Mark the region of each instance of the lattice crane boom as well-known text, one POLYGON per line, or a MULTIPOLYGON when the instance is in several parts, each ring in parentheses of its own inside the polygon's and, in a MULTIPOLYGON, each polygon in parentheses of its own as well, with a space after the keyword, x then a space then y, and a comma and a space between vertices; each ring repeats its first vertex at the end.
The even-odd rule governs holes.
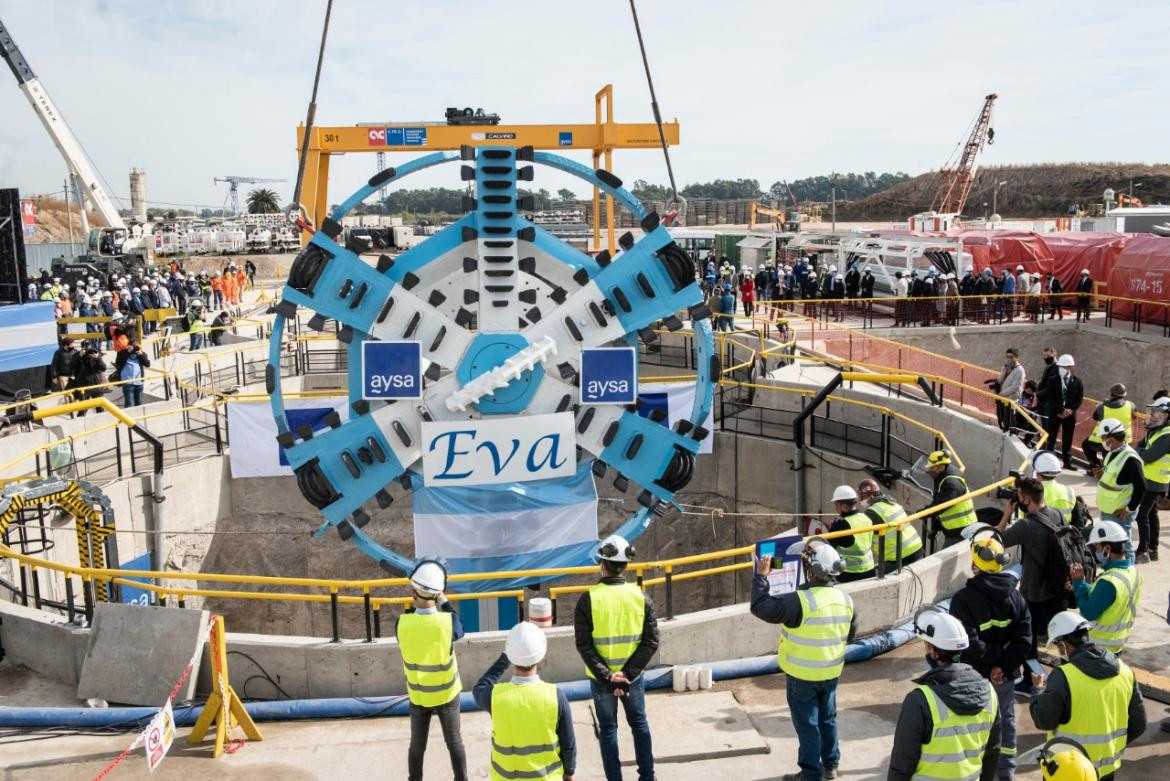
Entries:
POLYGON ((233 215, 240 213, 239 206, 239 198, 238 185, 242 183, 250 184, 267 183, 287 182, 287 179, 277 179, 234 176, 217 177, 213 179, 215 183, 225 182, 230 184, 230 195, 231 207, 233 215))
POLYGON ((993 107, 998 95, 993 93, 986 96, 979 115, 963 148, 957 163, 954 167, 944 166, 940 171, 938 185, 931 206, 932 211, 942 214, 961 214, 974 182, 979 156, 985 145, 992 142, 995 131, 990 127, 993 107))

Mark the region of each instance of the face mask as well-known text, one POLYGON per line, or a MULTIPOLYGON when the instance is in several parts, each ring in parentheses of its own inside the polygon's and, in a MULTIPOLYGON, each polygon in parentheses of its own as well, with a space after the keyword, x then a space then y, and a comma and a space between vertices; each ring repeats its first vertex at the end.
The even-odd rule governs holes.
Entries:
POLYGON ((1046 365, 1050 365, 1054 362, 1055 358, 1051 356, 1045 356, 1044 361, 1046 365))
POLYGON ((1062 367, 1058 369, 1059 375, 1062 379, 1067 377, 1069 373, 1067 368, 1062 367))
POLYGON ((1105 553, 1100 551, 1094 552, 1094 556, 1099 565, 1104 565, 1109 560, 1109 556, 1105 553))

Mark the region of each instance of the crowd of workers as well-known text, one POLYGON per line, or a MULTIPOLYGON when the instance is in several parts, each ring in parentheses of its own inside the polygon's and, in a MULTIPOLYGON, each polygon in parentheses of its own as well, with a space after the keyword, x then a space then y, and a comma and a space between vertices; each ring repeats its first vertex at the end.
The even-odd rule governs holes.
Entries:
MULTIPOLYGON (((1054 273, 1028 272, 1019 264, 1014 274, 1004 268, 997 276, 990 268, 978 273, 969 268, 962 276, 934 268, 894 272, 893 295, 893 326, 957 325, 962 322, 987 323, 993 320, 1012 322, 1018 317, 1036 323, 1048 319, 1064 319, 1066 309, 1074 311, 1077 322, 1091 320, 1093 284, 1089 269, 1082 269, 1074 289, 1066 291, 1054 273)), ((854 260, 844 270, 832 263, 824 264, 816 253, 803 254, 758 266, 735 267, 726 257, 716 259, 712 253, 703 262, 701 284, 712 312, 719 314, 717 326, 728 331, 740 308, 744 317, 765 316, 775 319, 781 301, 801 301, 805 316, 840 322, 860 302, 873 299, 876 279, 871 269, 854 260)))
POLYGON ((167 268, 139 269, 127 276, 110 276, 103 282, 90 275, 84 284, 68 285, 41 268, 38 282, 30 283, 30 292, 43 301, 55 301, 55 316, 59 321, 80 318, 93 318, 83 324, 84 332, 72 332, 68 323, 59 323, 60 341, 49 368, 53 390, 70 392, 75 401, 105 396, 107 383, 118 382, 125 407, 141 405, 144 373, 151 361, 139 338, 156 332, 169 309, 176 314, 179 329, 188 333, 188 349, 194 350, 222 344, 224 334, 234 322, 231 309, 239 307, 244 289, 254 287, 255 265, 248 259, 242 269, 230 261, 222 272, 184 273, 175 260, 167 268), (212 308, 222 310, 212 317, 212 308))

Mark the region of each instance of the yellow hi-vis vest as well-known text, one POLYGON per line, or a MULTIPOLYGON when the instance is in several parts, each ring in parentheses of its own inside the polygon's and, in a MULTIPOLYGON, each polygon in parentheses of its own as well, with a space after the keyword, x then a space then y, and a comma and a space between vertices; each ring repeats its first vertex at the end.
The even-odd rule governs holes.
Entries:
MULTIPOLYGON (((861 573, 868 572, 874 569, 875 565, 872 548, 873 532, 865 532, 856 532, 852 535, 853 541, 851 546, 838 548, 838 552, 843 560, 845 573, 861 573)), ((856 511, 847 514, 841 518, 853 529, 862 529, 873 525, 871 521, 863 512, 856 511)))
POLYGON ((1044 501, 1047 506, 1059 512, 1063 523, 1069 523, 1076 500, 1076 495, 1072 489, 1053 480, 1042 480, 1044 491, 1044 501))
POLYGON ((555 685, 541 681, 525 684, 503 683, 494 685, 491 696, 492 740, 490 778, 494 781, 511 781, 515 779, 562 779, 563 773, 556 730, 558 714, 557 691, 555 685))
POLYGON ((800 680, 814 682, 831 680, 839 677, 843 668, 846 644, 853 613, 853 603, 849 595, 829 585, 819 585, 796 591, 801 604, 803 617, 799 627, 791 628, 782 625, 778 651, 779 667, 788 675, 800 680))
POLYGON ((1130 445, 1126 444, 1122 447, 1105 455, 1103 472, 1098 483, 1096 499, 1099 511, 1108 514, 1115 514, 1121 509, 1127 506, 1132 498, 1133 492, 1133 485, 1118 485, 1119 475, 1128 459, 1141 459, 1130 445))
POLYGON ((1088 634, 1093 642, 1117 654, 1123 650, 1135 622, 1137 606, 1140 600, 1143 581, 1135 566, 1131 566, 1105 569, 1093 584, 1094 590, 1102 580, 1108 580, 1115 589, 1116 595, 1114 602, 1093 622, 1088 634))
POLYGON ((1127 442, 1132 438, 1132 423, 1135 406, 1132 402, 1127 401, 1120 407, 1111 407, 1105 404, 1102 408, 1102 420, 1096 425, 1088 438, 1090 442, 1101 444, 1103 440, 1100 432, 1102 422, 1112 419, 1120 421, 1125 427, 1127 442))
POLYGON ((424 707, 437 707, 446 704, 459 695, 461 684, 456 660, 452 651, 453 615, 444 611, 422 614, 411 612, 402 614, 398 622, 397 635, 410 700, 413 704, 424 707))
MULTIPOLYGON (((904 508, 900 505, 886 498, 882 498, 873 502, 866 511, 876 516, 875 523, 890 523, 898 521, 906 516, 904 508)), ((900 526, 902 541, 902 554, 904 558, 922 549, 922 540, 912 522, 900 526)), ((885 536, 884 561, 889 562, 897 562, 897 530, 888 530, 885 536)), ((876 557, 878 549, 877 535, 874 535, 874 552, 876 557)))
MULTIPOLYGON (((1145 463, 1143 467, 1144 478, 1149 482, 1161 485, 1170 484, 1170 453, 1151 463, 1145 463)), ((1170 433, 1170 425, 1165 425, 1152 435, 1147 437, 1147 447, 1152 446, 1157 440, 1170 433)))
MULTIPOLYGON (((595 648, 612 672, 620 671, 638 646, 642 636, 645 612, 645 595, 636 585, 626 583, 615 585, 598 583, 589 588, 592 620, 592 637, 595 648)), ((594 679, 593 671, 586 667, 586 674, 594 679)))
MULTIPOLYGON (((940 524, 944 530, 951 531, 961 530, 977 520, 973 500, 966 499, 939 512, 937 516, 940 524)), ((965 480, 961 475, 950 474, 943 477, 939 485, 949 479, 954 479, 959 481, 965 494, 970 491, 965 480)))
POLYGON ((998 699, 989 681, 983 681, 990 693, 990 706, 970 716, 955 713, 949 709, 939 695, 926 685, 917 686, 926 699, 932 719, 933 731, 929 741, 924 744, 913 778, 934 781, 977 781, 981 776, 983 758, 989 739, 992 726, 998 718, 998 699))
POLYGON ((1128 709, 1134 686, 1134 673, 1125 663, 1119 661, 1120 669, 1118 675, 1108 679, 1095 679, 1080 671, 1071 662, 1060 667, 1068 683, 1071 698, 1070 719, 1048 733, 1048 737, 1061 736, 1075 740, 1083 745, 1101 777, 1114 773, 1120 768, 1122 753, 1127 743, 1128 709))

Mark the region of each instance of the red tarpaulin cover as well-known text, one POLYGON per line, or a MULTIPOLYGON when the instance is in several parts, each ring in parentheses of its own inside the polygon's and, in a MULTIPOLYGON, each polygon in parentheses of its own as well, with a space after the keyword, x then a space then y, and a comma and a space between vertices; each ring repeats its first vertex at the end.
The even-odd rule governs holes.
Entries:
POLYGON ((1080 279, 1080 271, 1087 268, 1093 281, 1109 283, 1112 270, 1129 237, 1125 234, 1097 232, 1082 232, 1068 231, 1043 234, 1043 240, 1054 256, 1054 274, 1060 280, 1064 291, 1074 290, 1080 279))
MULTIPOLYGON (((1108 295, 1170 303, 1170 238, 1141 234, 1130 234, 1117 258, 1109 278, 1108 295)), ((1166 322, 1170 313, 1169 307, 1150 304, 1142 306, 1141 315, 1143 320, 1155 322, 1166 322)), ((1134 305, 1123 301, 1114 301, 1113 316, 1128 319, 1134 316, 1134 305)))
POLYGON ((991 268, 997 276, 1004 268, 1014 274, 1018 265, 1022 265, 1028 273, 1045 273, 1053 268, 1053 254, 1041 235, 1032 232, 977 229, 951 231, 949 235, 963 240, 963 249, 972 255, 975 272, 979 274, 986 268, 991 268))

